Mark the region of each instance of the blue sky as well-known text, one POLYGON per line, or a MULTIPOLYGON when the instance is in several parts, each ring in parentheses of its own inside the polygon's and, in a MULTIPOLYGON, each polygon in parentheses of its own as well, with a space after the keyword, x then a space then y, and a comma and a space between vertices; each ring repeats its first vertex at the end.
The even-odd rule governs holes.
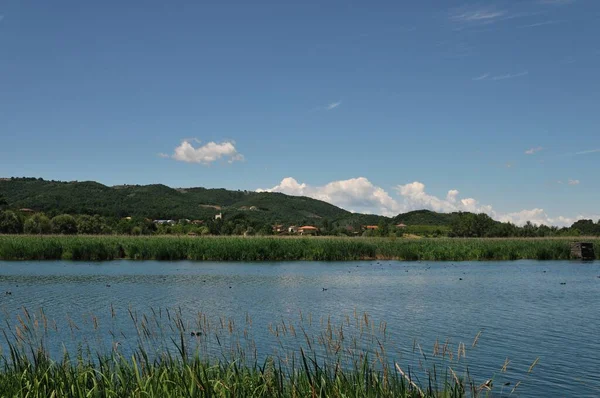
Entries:
POLYGON ((275 190, 318 197, 353 211, 393 214, 419 208, 484 211, 496 218, 521 223, 526 219, 560 225, 581 217, 599 218, 600 112, 600 3, 594 0, 428 1, 403 2, 298 1, 219 2, 109 1, 98 2, 0 0, 0 176, 31 176, 63 180, 94 180, 110 185, 129 183, 275 190))

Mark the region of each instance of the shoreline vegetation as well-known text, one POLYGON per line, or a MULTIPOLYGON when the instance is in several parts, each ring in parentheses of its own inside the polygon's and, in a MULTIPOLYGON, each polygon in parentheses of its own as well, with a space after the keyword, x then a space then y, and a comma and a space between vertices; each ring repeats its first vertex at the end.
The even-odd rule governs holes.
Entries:
POLYGON ((235 322, 233 318, 211 317, 204 313, 188 318, 180 310, 156 309, 144 314, 111 306, 109 319, 93 316, 76 321, 69 318, 66 333, 83 330, 92 338, 72 337, 70 343, 62 346, 62 352, 52 349, 65 326, 47 317, 42 309, 31 313, 25 308, 18 314, 16 325, 2 327, 0 359, 0 395, 38 397, 127 397, 131 396, 182 397, 317 397, 473 397, 520 392, 522 382, 526 383, 539 359, 535 359, 528 369, 524 366, 509 366, 509 359, 490 372, 471 372, 473 365, 467 359, 478 347, 481 331, 475 337, 472 344, 436 340, 432 351, 415 340, 411 352, 408 346, 400 363, 396 361, 398 347, 393 348, 386 321, 378 322, 366 313, 346 314, 339 323, 332 323, 330 316, 313 319, 311 315, 300 312, 299 319, 276 320, 268 326, 272 352, 258 352, 253 332, 258 327, 247 314, 245 321, 235 322), (127 334, 120 329, 128 323, 132 321, 127 334))
POLYGON ((535 220, 525 222, 521 225, 492 219, 488 214, 456 211, 448 213, 440 213, 426 209, 409 211, 391 217, 373 214, 353 213, 326 202, 303 196, 289 196, 281 193, 199 188, 173 188, 163 185, 125 185, 109 187, 92 181, 49 181, 38 178, 12 178, 0 178, 0 234, 139 235, 258 236, 315 234, 321 236, 386 237, 420 236, 425 237, 512 237, 516 238, 551 237, 600 236, 600 220, 579 219, 570 225, 554 226, 541 224, 535 220))
MULTIPOLYGON (((600 247, 600 238, 425 238, 421 239, 391 238, 294 237, 237 237, 143 236, 107 236, 85 235, 70 236, 56 235, 45 236, 27 235, 0 235, 0 260, 54 260, 99 261, 123 259, 134 260, 147 260, 240 261, 347 261, 370 260, 439 261, 484 261, 491 260, 504 261, 528 259, 533 260, 572 260, 570 245, 575 239, 593 243, 596 247, 600 247)), ((596 259, 600 259, 600 250, 596 250, 596 259)))

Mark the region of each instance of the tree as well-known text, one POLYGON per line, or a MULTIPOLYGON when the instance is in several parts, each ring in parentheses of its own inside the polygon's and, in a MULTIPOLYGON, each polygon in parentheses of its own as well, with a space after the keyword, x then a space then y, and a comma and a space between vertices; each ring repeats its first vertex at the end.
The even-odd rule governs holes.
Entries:
POLYGON ((1 211, 8 207, 8 203, 7 201, 1 193, 0 196, 0 211, 1 211))
POLYGON ((321 229, 321 233, 324 235, 328 235, 330 232, 330 230, 331 226, 329 221, 327 218, 323 218, 321 224, 322 225, 321 229))
POLYGON ((77 230, 79 234, 101 234, 106 232, 107 227, 103 219, 99 216, 80 215, 82 216, 77 217, 77 230))
POLYGON ((23 232, 23 225, 22 221, 16 213, 8 210, 0 213, 0 233, 7 234, 17 234, 23 232))
POLYGON ((389 235, 389 227, 385 219, 383 218, 381 218, 378 223, 378 225, 377 232, 379 236, 385 237, 389 235))
POLYGON ((27 234, 46 234, 50 233, 51 229, 51 223, 49 218, 43 214, 39 213, 30 217, 25 221, 24 226, 24 232, 27 234))
POLYGON ((67 214, 62 214, 64 215, 59 215, 52 218, 51 223, 51 231, 56 234, 73 235, 77 233, 77 223, 74 217, 67 214))
POLYGON ((473 232, 474 236, 479 237, 483 237, 487 235, 494 225, 494 220, 485 213, 480 213, 475 216, 474 221, 473 228, 473 232))
POLYGON ((595 223, 590 219, 587 220, 583 219, 572 224, 571 228, 579 230, 582 235, 600 235, 600 225, 595 223))

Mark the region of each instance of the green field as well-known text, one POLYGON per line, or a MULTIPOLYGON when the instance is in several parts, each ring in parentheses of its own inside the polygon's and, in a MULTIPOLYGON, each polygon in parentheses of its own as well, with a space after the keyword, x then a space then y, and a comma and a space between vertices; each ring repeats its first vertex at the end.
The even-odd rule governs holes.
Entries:
MULTIPOLYGON (((505 239, 447 238, 432 239, 311 237, 307 238, 252 237, 124 236, 46 236, 0 235, 0 260, 65 260, 94 261, 120 259, 150 260, 245 261, 292 261, 296 260, 319 261, 341 261, 383 259, 418 261, 516 260, 521 259, 548 260, 567 260, 571 258, 570 244, 574 239, 560 238, 505 239)), ((600 247, 600 238, 583 239, 595 243, 596 248, 600 247)), ((600 254, 600 250, 596 250, 596 258, 600 254)))

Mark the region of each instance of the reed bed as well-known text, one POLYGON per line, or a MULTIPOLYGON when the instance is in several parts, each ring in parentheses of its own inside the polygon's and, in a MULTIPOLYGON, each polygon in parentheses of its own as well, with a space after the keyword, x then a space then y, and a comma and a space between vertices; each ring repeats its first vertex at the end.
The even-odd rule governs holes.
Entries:
POLYGON ((387 350, 391 343, 386 322, 373 320, 367 313, 348 314, 337 326, 329 317, 317 319, 300 313, 297 320, 283 320, 267 325, 273 353, 258 353, 252 334, 257 327, 248 316, 241 322, 223 317, 211 318, 201 312, 189 320, 178 310, 154 310, 149 314, 117 310, 111 305, 108 329, 102 324, 102 317, 88 316, 88 325, 92 333, 83 334, 86 325, 69 320, 66 327, 48 319, 42 310, 32 314, 25 308, 14 323, 2 328, 4 341, 0 341, 0 396, 55 397, 238 397, 473 397, 513 393, 538 363, 537 358, 526 371, 516 375, 507 370, 509 361, 499 366, 496 374, 478 381, 470 373, 466 359, 468 351, 478 349, 479 333, 470 344, 436 341, 430 354, 415 340, 412 351, 415 358, 413 366, 397 362, 387 350), (59 352, 57 339, 66 334, 73 334, 71 341, 59 352), (121 331, 122 320, 116 319, 124 316, 129 322, 129 328, 121 331), (107 337, 110 349, 103 348, 107 337), (504 383, 508 376, 514 383, 504 383))
MULTIPOLYGON (((531 259, 536 260, 567 260, 571 258, 570 245, 572 239, 549 238, 513 239, 442 238, 428 239, 312 237, 305 238, 257 237, 199 237, 177 236, 42 236, 0 235, 0 260, 61 260, 94 261, 121 259, 144 260, 250 261, 343 261, 381 259, 391 259, 413 261, 454 261, 531 259)), ((600 238, 586 239, 600 247, 600 238)), ((596 250, 596 257, 600 256, 600 250, 596 250)))

